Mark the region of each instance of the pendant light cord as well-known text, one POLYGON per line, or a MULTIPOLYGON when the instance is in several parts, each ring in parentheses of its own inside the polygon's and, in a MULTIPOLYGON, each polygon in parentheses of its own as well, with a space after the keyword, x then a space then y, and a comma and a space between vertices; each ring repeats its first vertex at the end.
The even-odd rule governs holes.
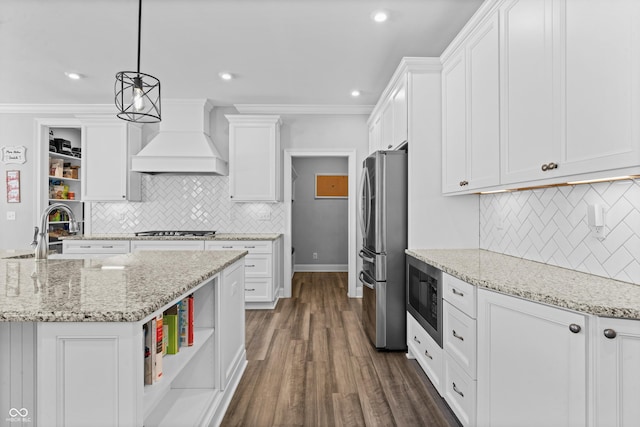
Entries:
POLYGON ((139 77, 140 69, 140 56, 141 36, 141 16, 142 0, 139 0, 139 4, 138 25, 138 41, 137 62, 137 69, 138 75, 139 77))

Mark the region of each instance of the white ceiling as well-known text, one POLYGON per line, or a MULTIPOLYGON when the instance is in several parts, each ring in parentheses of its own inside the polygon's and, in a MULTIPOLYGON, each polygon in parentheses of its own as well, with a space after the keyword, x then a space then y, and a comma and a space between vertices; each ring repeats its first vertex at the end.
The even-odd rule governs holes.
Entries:
MULTIPOLYGON (((143 0, 141 70, 160 79, 163 98, 209 98, 216 105, 252 104, 374 105, 402 56, 438 56, 481 4, 483 0, 143 0), (371 12, 385 8, 390 14, 389 20, 381 25, 372 21, 371 12), (227 83, 218 77, 220 71, 229 71, 237 77, 227 83), (363 93, 359 98, 351 98, 350 91, 357 88, 363 93)), ((115 72, 136 70, 137 0, 0 0, 0 103, 53 104, 110 104, 113 100, 115 72), (67 70, 85 75, 83 80, 73 82, 64 75, 67 70)))

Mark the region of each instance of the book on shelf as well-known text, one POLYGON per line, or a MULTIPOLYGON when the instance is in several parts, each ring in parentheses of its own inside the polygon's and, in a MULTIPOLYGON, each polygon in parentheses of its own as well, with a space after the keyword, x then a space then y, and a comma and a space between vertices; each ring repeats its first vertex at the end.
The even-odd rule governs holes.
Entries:
POLYGON ((166 354, 174 354, 178 353, 179 349, 179 328, 178 324, 179 320, 179 312, 177 304, 167 309, 163 314, 163 321, 166 327, 167 332, 166 339, 167 344, 166 349, 166 354))
POLYGON ((194 298, 192 294, 187 297, 188 305, 188 346, 193 346, 194 337, 193 333, 194 327, 194 298))
POLYGON ((151 350, 154 348, 153 343, 153 338, 154 333, 151 332, 152 324, 152 320, 143 325, 144 337, 144 385, 153 384, 153 361, 151 355, 151 350))
POLYGON ((184 347, 188 346, 189 325, 188 318, 189 320, 188 311, 188 300, 189 299, 185 298, 178 303, 179 321, 179 343, 180 347, 184 347))
POLYGON ((168 343, 168 330, 167 319, 166 319, 163 314, 163 331, 162 350, 162 354, 164 357, 167 353, 168 343))
POLYGON ((160 380, 162 377, 162 368, 163 346, 163 318, 161 314, 155 318, 156 328, 156 343, 155 366, 155 373, 154 382, 160 380))

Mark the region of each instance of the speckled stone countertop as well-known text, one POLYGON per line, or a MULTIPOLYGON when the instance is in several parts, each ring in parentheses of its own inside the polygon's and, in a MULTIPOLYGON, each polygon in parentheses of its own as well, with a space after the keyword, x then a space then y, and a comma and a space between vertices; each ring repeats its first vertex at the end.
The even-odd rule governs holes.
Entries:
POLYGON ((271 241, 276 240, 282 235, 278 233, 216 233, 215 236, 135 236, 135 234, 98 234, 79 236, 66 236, 59 238, 62 240, 66 239, 69 240, 157 240, 202 240, 213 241, 217 240, 224 241, 271 241))
POLYGON ((412 249, 406 253, 470 284, 535 301, 599 316, 635 319, 640 319, 640 285, 614 280, 488 251, 472 249, 448 250, 428 250, 412 249))
POLYGON ((23 249, 21 250, 0 250, 0 259, 9 259, 32 258, 36 255, 34 249, 23 249))
POLYGON ((120 255, 102 259, 47 260, 38 262, 33 259, 0 259, 0 321, 55 322, 59 321, 72 322, 90 321, 95 322, 133 322, 141 320, 227 267, 247 254, 247 251, 143 251, 139 253, 120 255))

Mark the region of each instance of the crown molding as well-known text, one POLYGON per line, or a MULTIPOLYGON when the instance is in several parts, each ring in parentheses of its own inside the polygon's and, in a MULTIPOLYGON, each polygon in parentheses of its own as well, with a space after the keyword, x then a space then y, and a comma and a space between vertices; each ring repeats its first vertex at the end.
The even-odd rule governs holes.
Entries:
POLYGON ((295 114, 314 115, 369 115, 373 109, 374 105, 324 105, 302 104, 233 104, 240 114, 274 114, 291 115, 295 114))
POLYGON ((114 105, 110 104, 0 104, 0 114, 86 114, 112 114, 115 116, 116 111, 114 105))

